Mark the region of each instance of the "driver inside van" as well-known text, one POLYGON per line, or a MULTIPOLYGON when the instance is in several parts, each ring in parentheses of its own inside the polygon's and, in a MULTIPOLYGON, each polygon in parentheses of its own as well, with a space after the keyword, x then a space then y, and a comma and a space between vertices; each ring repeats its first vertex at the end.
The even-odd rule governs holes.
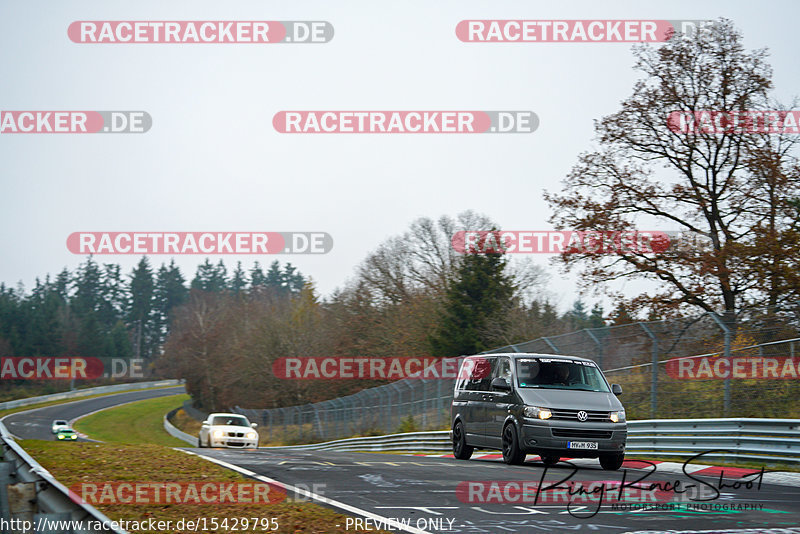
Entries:
POLYGON ((569 379, 570 371, 568 366, 564 364, 559 364, 555 366, 554 372, 553 383, 554 384, 569 385, 569 379))

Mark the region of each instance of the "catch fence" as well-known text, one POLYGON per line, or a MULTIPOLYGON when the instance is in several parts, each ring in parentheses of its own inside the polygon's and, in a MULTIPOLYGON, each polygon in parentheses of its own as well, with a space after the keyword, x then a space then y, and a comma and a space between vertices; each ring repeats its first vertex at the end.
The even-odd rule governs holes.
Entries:
MULTIPOLYGON (((800 418, 800 368, 800 338, 797 331, 782 324, 755 319, 732 330, 717 314, 708 313, 694 318, 643 322, 587 329, 496 348, 485 353, 530 353, 572 355, 592 359, 602 368, 609 381, 623 385, 622 401, 630 419, 656 419, 722 417, 800 418)), ((270 442, 289 444, 330 440, 353 436, 444 429, 448 428, 454 378, 409 378, 363 390, 355 394, 318 403, 271 409, 233 409, 263 426, 264 435, 270 442)))

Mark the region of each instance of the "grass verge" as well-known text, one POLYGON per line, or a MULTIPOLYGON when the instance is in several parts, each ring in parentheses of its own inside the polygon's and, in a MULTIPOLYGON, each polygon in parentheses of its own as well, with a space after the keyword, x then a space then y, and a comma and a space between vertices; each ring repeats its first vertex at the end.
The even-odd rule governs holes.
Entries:
POLYGON ((173 447, 188 446, 185 442, 171 436, 164 431, 163 424, 163 415, 190 397, 186 393, 134 402, 113 408, 106 409, 79 419, 75 424, 75 429, 97 440, 105 442, 135 445, 140 444, 154 444, 173 447))

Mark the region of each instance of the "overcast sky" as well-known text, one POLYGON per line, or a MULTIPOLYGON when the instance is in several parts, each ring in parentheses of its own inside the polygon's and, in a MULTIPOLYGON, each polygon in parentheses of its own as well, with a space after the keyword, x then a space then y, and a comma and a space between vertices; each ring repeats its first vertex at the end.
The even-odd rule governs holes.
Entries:
MULTIPOLYGON (((326 255, 224 256, 230 269, 239 258, 248 269, 253 262, 290 261, 315 280, 322 296, 343 285, 359 262, 388 237, 402 233, 414 219, 477 210, 511 230, 547 230, 550 212, 542 190, 556 191, 580 152, 593 148, 593 121, 618 110, 637 78, 629 43, 463 43, 456 38, 455 25, 465 19, 731 19, 743 33, 747 49, 769 47, 777 98, 787 101, 799 93, 797 27, 800 1, 573 1, 566 3, 523 1, 236 1, 39 2, 1 0, 0 5, 0 110, 145 110, 153 117, 152 129, 143 135, 0 135, 2 193, 0 282, 31 286, 35 277, 77 266, 84 258, 67 251, 66 236, 75 231, 325 231, 334 238, 334 249, 326 255), (540 117, 539 129, 530 135, 289 135, 275 132, 271 117, 281 110, 533 110, 540 117), (75 20, 328 20, 336 36, 327 44, 75 44, 68 39, 67 28, 75 20)), ((552 266, 551 291, 563 309, 577 296, 572 282, 552 266)), ((99 262, 119 262, 128 274, 138 256, 96 256, 99 262)), ((202 256, 175 258, 189 279, 202 256)), ((534 259, 546 266, 551 257, 539 255, 534 259)), ((156 266, 170 257, 152 256, 156 266)))

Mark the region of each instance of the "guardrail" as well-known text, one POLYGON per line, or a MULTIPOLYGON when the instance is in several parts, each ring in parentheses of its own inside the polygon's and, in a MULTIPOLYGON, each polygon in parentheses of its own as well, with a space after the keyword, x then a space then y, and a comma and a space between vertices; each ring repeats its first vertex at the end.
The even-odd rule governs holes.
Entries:
POLYGON ((730 461, 741 460, 750 461, 754 460, 793 463, 800 463, 800 419, 733 418, 716 419, 676 419, 629 421, 627 452, 641 455, 675 457, 683 457, 717 449, 730 452, 705 454, 704 458, 723 458, 730 461))
POLYGON ((49 401, 83 397, 100 394, 158 387, 164 387, 181 385, 183 380, 160 380, 162 381, 139 382, 101 386, 65 392, 13 400, 0 403, 0 410, 8 409, 40 403, 49 401))
MULTIPOLYGON (((685 458, 712 450, 717 450, 712 454, 705 454, 703 458, 716 459, 800 463, 800 419, 725 418, 721 419, 675 419, 628 421, 627 454, 654 457, 678 457, 685 458)), ((344 452, 375 451, 445 452, 453 450, 447 431, 429 431, 353 438, 303 445, 265 448, 284 448, 314 450, 331 450, 344 452)), ((174 436, 196 445, 196 438, 181 432, 170 424, 165 416, 165 428, 174 436)))
POLYGON ((73 501, 68 490, 16 443, 4 424, 0 421, 0 439, 2 443, 2 462, 0 462, 0 513, 6 521, 16 520, 18 526, 25 521, 30 525, 36 525, 37 532, 71 532, 127 534, 125 530, 112 528, 115 523, 91 505, 73 501), (72 521, 71 528, 57 529, 55 522, 72 521))
POLYGON ((170 423, 169 419, 181 408, 176 408, 166 414, 163 419, 163 426, 167 433, 178 439, 185 441, 193 446, 197 446, 198 438, 189 434, 183 432, 170 423))

